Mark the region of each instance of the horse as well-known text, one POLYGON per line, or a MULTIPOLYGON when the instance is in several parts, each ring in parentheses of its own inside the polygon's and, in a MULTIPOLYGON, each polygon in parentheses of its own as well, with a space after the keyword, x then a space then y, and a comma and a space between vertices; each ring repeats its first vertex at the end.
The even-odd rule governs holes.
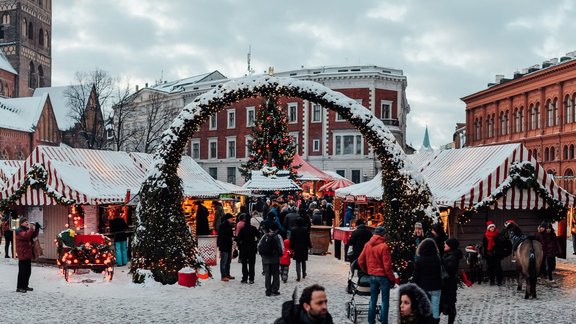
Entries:
POLYGON ((518 273, 518 283, 517 290, 522 291, 522 278, 526 281, 525 299, 527 299, 531 296, 536 299, 536 284, 538 275, 540 271, 543 255, 542 244, 532 236, 524 235, 518 225, 512 221, 505 222, 506 235, 511 240, 514 250, 513 254, 516 261, 516 269, 518 273))

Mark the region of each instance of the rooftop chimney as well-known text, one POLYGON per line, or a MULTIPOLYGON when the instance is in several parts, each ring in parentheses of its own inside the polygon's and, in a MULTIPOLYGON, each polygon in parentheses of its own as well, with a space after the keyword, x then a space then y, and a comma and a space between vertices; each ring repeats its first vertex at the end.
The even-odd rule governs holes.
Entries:
POLYGON ((495 76, 495 82, 496 84, 500 83, 500 82, 504 77, 504 75, 499 74, 495 76))
POLYGON ((140 91, 139 90, 139 86, 137 84, 135 87, 136 92, 140 91))
POLYGON ((556 63, 557 65, 559 61, 558 58, 553 58, 549 60, 551 63, 555 65, 556 63))
POLYGON ((148 88, 148 83, 145 83, 145 88, 148 88))

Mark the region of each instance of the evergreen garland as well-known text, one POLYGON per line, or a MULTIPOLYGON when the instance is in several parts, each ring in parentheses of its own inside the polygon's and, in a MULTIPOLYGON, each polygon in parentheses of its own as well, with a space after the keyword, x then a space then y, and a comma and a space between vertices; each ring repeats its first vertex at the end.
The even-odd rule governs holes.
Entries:
POLYGON ((252 131, 252 140, 249 145, 250 154, 247 162, 241 165, 239 169, 241 174, 246 181, 250 179, 252 171, 260 170, 267 165, 271 167, 275 167, 279 170, 286 170, 290 172, 290 179, 296 179, 297 174, 297 170, 301 165, 291 167, 296 151, 296 146, 288 131, 286 111, 277 103, 277 99, 273 97, 268 97, 259 107, 252 131))
POLYGON ((385 226, 388 233, 388 241, 392 249, 396 269, 404 282, 408 278, 407 265, 410 260, 408 243, 415 222, 423 219, 432 221, 438 217, 430 191, 423 179, 414 168, 406 168, 406 157, 387 127, 367 109, 346 96, 314 82, 264 76, 260 77, 248 77, 219 85, 212 90, 198 97, 184 108, 168 130, 164 132, 147 179, 141 190, 141 201, 137 211, 138 223, 132 248, 133 256, 130 269, 134 282, 142 280, 141 270, 151 270, 156 280, 165 283, 176 283, 177 271, 185 266, 208 268, 196 254, 196 244, 185 221, 181 205, 182 197, 181 184, 176 172, 183 151, 189 139, 212 115, 238 101, 252 97, 297 97, 320 105, 339 114, 364 135, 365 139, 374 149, 382 165, 384 195, 383 199, 385 226), (395 198, 398 204, 398 213, 394 215, 390 206, 395 198))
POLYGON ((515 162, 510 166, 509 175, 496 190, 493 191, 490 195, 474 205, 457 218, 460 224, 465 224, 469 222, 471 217, 478 209, 490 207, 501 198, 505 196, 509 190, 515 186, 522 190, 530 189, 535 191, 539 197, 543 198, 550 207, 551 213, 546 217, 553 221, 558 221, 566 217, 568 209, 559 200, 554 198, 548 189, 540 185, 537 178, 534 165, 528 161, 515 162))

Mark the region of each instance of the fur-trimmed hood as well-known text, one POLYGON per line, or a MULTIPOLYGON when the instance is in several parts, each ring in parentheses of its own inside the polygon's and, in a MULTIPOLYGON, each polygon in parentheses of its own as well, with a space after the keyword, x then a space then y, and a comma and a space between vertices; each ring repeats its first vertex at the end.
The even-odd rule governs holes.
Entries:
POLYGON ((432 311, 431 304, 425 292, 419 287, 415 284, 411 283, 403 284, 399 289, 399 297, 405 294, 409 296, 411 300, 413 313, 418 318, 423 318, 432 316, 432 311))

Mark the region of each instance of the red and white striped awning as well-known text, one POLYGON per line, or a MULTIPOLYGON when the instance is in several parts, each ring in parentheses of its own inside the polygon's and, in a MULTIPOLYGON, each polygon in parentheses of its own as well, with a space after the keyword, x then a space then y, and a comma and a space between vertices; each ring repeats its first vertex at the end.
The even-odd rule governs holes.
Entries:
POLYGON ((297 180, 302 181, 330 181, 334 180, 332 177, 310 163, 297 154, 295 154, 291 166, 301 165, 301 167, 296 170, 298 176, 297 180))
MULTIPOLYGON (((47 184, 49 188, 69 199, 73 199, 79 204, 90 204, 123 203, 127 190, 138 192, 145 175, 143 171, 137 167, 131 157, 125 152, 106 151, 44 146, 38 146, 10 179, 1 192, 1 198, 6 199, 12 196, 22 185, 26 179, 28 172, 34 164, 41 164, 48 173, 47 184)), ((35 206, 40 205, 56 205, 56 201, 48 196, 41 190, 36 190, 28 187, 25 193, 15 203, 19 205, 35 206)))
POLYGON ((319 191, 333 192, 341 188, 347 187, 354 184, 355 183, 347 179, 338 179, 330 182, 326 184, 319 188, 319 191))

